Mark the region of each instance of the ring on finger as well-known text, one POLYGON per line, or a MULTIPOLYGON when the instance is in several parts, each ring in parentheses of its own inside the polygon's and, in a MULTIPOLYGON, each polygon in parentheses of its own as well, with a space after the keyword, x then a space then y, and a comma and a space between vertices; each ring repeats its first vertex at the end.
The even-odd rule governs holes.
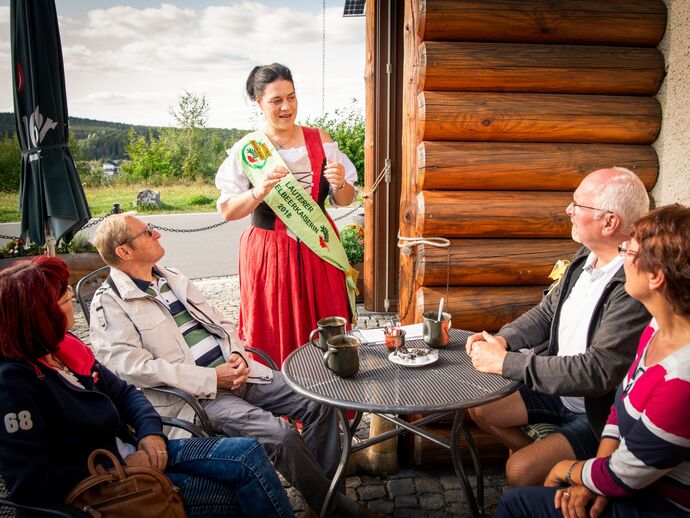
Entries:
POLYGON ((563 491, 563 496, 568 497, 570 496, 570 493, 567 491, 563 491))

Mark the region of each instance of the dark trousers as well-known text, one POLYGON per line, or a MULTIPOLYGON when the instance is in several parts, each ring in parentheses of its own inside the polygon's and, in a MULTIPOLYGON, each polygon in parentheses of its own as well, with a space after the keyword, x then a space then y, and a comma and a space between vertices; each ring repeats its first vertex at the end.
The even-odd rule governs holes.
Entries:
MULTIPOLYGON (((554 508, 555 487, 524 487, 510 490, 503 494, 493 517, 497 518, 562 518, 561 510, 554 508)), ((658 495, 651 492, 639 492, 629 497, 620 499, 610 499, 600 518, 675 518, 690 515, 667 501, 658 495)))

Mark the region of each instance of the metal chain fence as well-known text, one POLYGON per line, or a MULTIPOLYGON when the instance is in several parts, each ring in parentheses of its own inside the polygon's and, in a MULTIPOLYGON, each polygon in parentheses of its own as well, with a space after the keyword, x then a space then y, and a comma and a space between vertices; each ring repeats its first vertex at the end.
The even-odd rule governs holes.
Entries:
MULTIPOLYGON (((167 227, 161 225, 151 224, 152 228, 159 230, 176 233, 189 233, 200 232, 217 228, 229 222, 227 221, 222 221, 215 224, 197 228, 182 228, 184 229, 167 227)), ((112 210, 104 215, 84 225, 79 231, 82 231, 99 224, 111 215, 121 213, 122 211, 119 204, 114 204, 112 210)), ((351 215, 358 210, 363 207, 362 202, 344 214, 332 219, 335 221, 339 221, 351 215)), ((0 239, 11 240, 16 240, 21 239, 20 236, 0 235, 0 239)))

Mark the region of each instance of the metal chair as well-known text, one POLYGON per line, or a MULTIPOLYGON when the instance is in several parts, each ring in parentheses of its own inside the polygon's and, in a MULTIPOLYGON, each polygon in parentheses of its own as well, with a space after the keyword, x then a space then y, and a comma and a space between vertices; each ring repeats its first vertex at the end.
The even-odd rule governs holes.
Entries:
MULTIPOLYGON (((207 413, 195 397, 183 390, 174 387, 164 386, 146 388, 149 390, 174 395, 183 401, 193 409, 196 423, 191 423, 177 418, 167 417, 162 417, 164 424, 184 429, 197 436, 211 436, 216 434, 207 413)), ((96 291, 107 279, 110 271, 110 267, 104 266, 88 274, 77 282, 75 293, 87 323, 90 323, 90 310, 91 302, 96 291)), ((257 357, 271 369, 278 370, 277 366, 273 359, 265 352, 251 347, 245 347, 245 351, 257 357)))

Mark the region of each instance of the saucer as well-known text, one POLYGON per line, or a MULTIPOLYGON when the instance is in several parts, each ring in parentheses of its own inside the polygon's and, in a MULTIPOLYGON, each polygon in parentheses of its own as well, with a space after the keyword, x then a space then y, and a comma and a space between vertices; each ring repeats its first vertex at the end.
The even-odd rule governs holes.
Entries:
POLYGON ((409 367, 422 367, 433 363, 437 361, 439 357, 439 352, 433 349, 417 348, 412 348, 408 347, 406 353, 398 354, 397 350, 390 353, 388 357, 390 361, 398 365, 409 367))

